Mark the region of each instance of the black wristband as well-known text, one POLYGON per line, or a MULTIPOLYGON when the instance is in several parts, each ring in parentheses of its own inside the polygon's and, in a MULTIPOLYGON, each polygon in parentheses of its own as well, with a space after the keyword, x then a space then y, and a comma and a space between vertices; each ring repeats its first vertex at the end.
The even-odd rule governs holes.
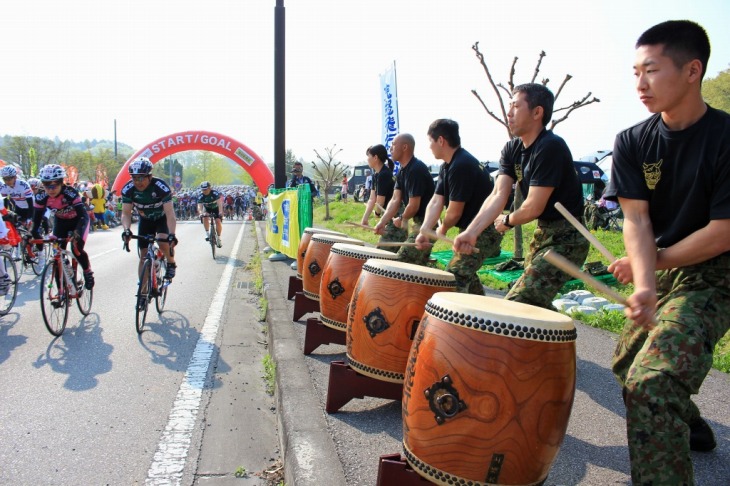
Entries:
POLYGON ((509 218, 510 214, 508 214, 503 220, 503 224, 509 228, 514 228, 514 225, 511 225, 509 222, 509 218))

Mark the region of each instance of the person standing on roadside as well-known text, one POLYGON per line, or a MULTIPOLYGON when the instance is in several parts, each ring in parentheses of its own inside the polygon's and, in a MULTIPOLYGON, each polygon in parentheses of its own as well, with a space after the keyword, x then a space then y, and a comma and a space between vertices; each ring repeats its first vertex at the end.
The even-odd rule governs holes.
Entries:
POLYGON ((589 242, 554 208, 558 201, 579 220, 583 213, 582 187, 574 167, 572 155, 564 140, 545 128, 552 117, 554 97, 551 91, 542 84, 530 83, 514 87, 508 113, 508 125, 515 138, 507 143, 502 150, 499 173, 493 190, 472 222, 455 239, 453 247, 455 252, 469 253, 475 245, 478 237, 489 225, 494 224, 497 231, 503 234, 515 226, 524 224, 537 219, 537 224, 525 262, 525 271, 504 298, 552 310, 552 300, 570 277, 545 260, 543 255, 550 249, 560 254, 579 267, 583 265, 589 249, 589 242), (525 197, 522 206, 509 214, 502 216, 515 182, 525 197))
MULTIPOLYGON (((449 229, 455 226, 463 230, 471 223, 494 186, 490 176, 483 170, 478 160, 461 146, 458 123, 448 119, 438 119, 429 126, 428 135, 431 150, 435 158, 444 162, 441 166, 434 194, 427 207, 422 228, 433 228, 437 223, 444 207, 446 211, 443 220, 436 230, 437 233, 445 236, 449 229)), ((455 253, 445 269, 455 275, 457 292, 484 295, 484 289, 476 272, 480 269, 485 258, 499 256, 502 236, 491 224, 477 238, 475 247, 479 249, 478 253, 465 254, 455 253)), ((430 238, 422 233, 415 239, 419 249, 426 249, 430 243, 430 238)))
MULTIPOLYGON (((425 215, 427 205, 434 193, 434 183, 428 167, 421 161, 414 156, 415 140, 411 134, 404 133, 396 136, 392 142, 391 151, 392 159, 400 162, 400 169, 396 177, 393 196, 378 224, 374 227, 376 234, 384 235, 388 223, 392 221, 395 228, 401 228, 408 233, 406 242, 413 243, 418 235, 425 215), (402 203, 405 207, 401 215, 394 218, 402 203), (416 226, 408 226, 411 219, 416 226)), ((430 257, 431 247, 427 245, 423 250, 413 247, 402 247, 397 251, 401 261, 415 264, 426 265, 430 257)))
POLYGON ((700 89, 710 55, 710 42, 704 29, 694 22, 683 20, 662 22, 643 33, 637 41, 634 68, 635 84, 640 100, 653 116, 617 135, 614 148, 612 176, 607 195, 617 197, 624 213, 623 233, 627 255, 608 266, 619 282, 635 284, 625 312, 629 320, 623 328, 613 359, 613 371, 621 385, 626 409, 627 434, 633 484, 695 484, 690 451, 708 452, 716 447, 714 434, 690 396, 697 394, 712 365, 714 345, 730 329, 730 122, 730 115, 706 105, 700 89))
MULTIPOLYGON (((395 163, 388 157, 387 150, 384 145, 379 144, 369 147, 366 151, 367 161, 373 172, 371 189, 368 193, 369 198, 360 224, 367 225, 371 214, 375 212, 376 216, 382 217, 382 213, 376 209, 376 204, 385 209, 394 195, 395 181, 392 171, 395 163)), ((394 226, 391 219, 385 227, 379 242, 404 242, 408 235, 405 229, 394 226)), ((382 249, 394 252, 398 251, 399 247, 383 247, 382 249)), ((401 215, 403 205, 395 213, 401 215)))

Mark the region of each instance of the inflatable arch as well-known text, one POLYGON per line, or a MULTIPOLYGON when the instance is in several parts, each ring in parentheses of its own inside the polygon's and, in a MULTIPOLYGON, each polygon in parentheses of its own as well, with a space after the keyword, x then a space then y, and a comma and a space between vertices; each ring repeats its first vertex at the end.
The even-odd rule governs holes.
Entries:
POLYGON ((118 195, 126 183, 131 179, 128 170, 129 164, 138 157, 148 157, 153 164, 169 155, 184 151, 193 150, 211 151, 222 155, 236 162, 250 174, 263 195, 267 195, 269 186, 274 183, 274 177, 269 168, 258 155, 245 145, 227 136, 213 132, 201 131, 188 131, 176 133, 162 137, 150 143, 131 156, 125 163, 118 174, 112 187, 118 195))

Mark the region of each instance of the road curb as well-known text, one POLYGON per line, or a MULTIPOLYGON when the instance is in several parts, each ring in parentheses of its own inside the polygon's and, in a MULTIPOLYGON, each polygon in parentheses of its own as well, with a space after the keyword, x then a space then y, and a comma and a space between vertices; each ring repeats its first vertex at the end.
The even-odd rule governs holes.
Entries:
MULTIPOLYGON (((271 262, 261 253, 265 296, 268 302, 267 320, 269 327, 270 351, 277 368, 276 385, 277 417, 280 447, 284 464, 286 483, 299 486, 306 485, 345 484, 345 475, 326 422, 321 404, 316 394, 297 333, 292 322, 292 304, 287 300, 283 282, 288 282, 289 261, 271 262)), ((265 224, 259 222, 256 233, 260 250, 265 247, 265 224)))

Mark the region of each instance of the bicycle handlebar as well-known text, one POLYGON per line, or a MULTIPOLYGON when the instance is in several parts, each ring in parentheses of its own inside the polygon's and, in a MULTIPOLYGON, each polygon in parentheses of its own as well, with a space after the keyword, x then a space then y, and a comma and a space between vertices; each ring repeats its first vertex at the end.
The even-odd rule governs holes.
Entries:
MULTIPOLYGON (((154 235, 135 235, 133 234, 128 237, 132 239, 147 241, 149 243, 154 242, 158 242, 169 243, 167 238, 159 238, 154 235)), ((123 249, 130 253, 129 243, 128 241, 124 241, 123 245, 123 249)), ((174 248, 171 244, 170 249, 170 255, 174 257, 174 248)))

